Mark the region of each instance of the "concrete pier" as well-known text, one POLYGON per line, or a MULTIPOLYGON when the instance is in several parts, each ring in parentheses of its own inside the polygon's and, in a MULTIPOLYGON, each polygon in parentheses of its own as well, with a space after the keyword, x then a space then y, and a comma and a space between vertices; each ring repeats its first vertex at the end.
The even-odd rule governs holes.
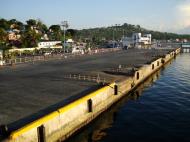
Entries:
POLYGON ((173 51, 169 50, 142 50, 132 49, 125 51, 120 51, 113 53, 108 53, 101 55, 88 56, 62 61, 53 61, 45 63, 40 63, 32 65, 24 65, 12 68, 1 69, 0 74, 3 79, 1 86, 6 94, 2 98, 8 102, 10 100, 9 104, 4 103, 1 107, 2 109, 0 113, 8 118, 1 118, 2 123, 11 123, 10 128, 13 127, 7 140, 10 141, 29 142, 42 140, 47 141, 56 141, 60 139, 65 140, 76 131, 88 123, 94 118, 138 85, 150 75, 163 66, 167 62, 176 56, 180 52, 180 48, 173 51), (70 74, 85 74, 89 76, 97 75, 101 78, 104 78, 108 84, 102 87, 95 82, 80 80, 65 79, 64 76, 70 74), (39 115, 33 118, 25 124, 21 125, 24 120, 12 123, 15 120, 17 120, 38 111, 41 114, 39 110, 43 109, 52 104, 55 106, 51 108, 51 112, 44 116, 39 115), (10 110, 6 113, 5 109, 9 106, 11 108, 19 108, 15 111, 10 110), (70 99, 71 95, 75 99, 63 102, 70 99), (55 104, 61 101, 62 100, 64 101, 56 106, 55 104), (33 108, 27 104, 33 104, 33 108))

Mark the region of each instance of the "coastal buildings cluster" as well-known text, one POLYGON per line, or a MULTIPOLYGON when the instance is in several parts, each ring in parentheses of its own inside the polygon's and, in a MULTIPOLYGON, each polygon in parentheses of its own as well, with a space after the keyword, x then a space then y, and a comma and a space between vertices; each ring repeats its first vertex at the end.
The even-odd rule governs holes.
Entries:
POLYGON ((133 32, 132 37, 123 37, 122 42, 124 48, 137 47, 137 48, 146 47, 151 47, 152 41, 151 43, 152 39, 152 35, 150 34, 141 35, 143 34, 141 33, 134 33, 133 32))

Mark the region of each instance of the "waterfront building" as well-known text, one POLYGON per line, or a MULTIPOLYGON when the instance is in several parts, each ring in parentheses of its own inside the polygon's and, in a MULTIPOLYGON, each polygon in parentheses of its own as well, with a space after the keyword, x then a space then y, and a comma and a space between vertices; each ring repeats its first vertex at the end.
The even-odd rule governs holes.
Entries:
POLYGON ((150 47, 152 39, 152 38, 151 34, 146 34, 142 35, 141 33, 134 33, 133 32, 132 37, 125 37, 122 39, 122 43, 124 48, 136 47, 137 48, 150 47))
POLYGON ((62 41, 42 41, 38 43, 38 48, 62 48, 62 41))
POLYGON ((142 36, 142 34, 140 33, 133 33, 132 38, 135 44, 142 44, 147 45, 151 44, 151 34, 146 34, 142 36))

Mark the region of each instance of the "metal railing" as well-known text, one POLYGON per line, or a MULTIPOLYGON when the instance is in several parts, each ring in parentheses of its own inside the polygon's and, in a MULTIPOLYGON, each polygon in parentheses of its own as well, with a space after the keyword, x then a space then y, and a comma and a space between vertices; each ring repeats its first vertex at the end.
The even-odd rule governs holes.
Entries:
POLYGON ((4 64, 2 65, 6 66, 9 65, 13 65, 27 63, 33 63, 39 61, 46 61, 51 60, 64 59, 73 58, 82 56, 98 54, 109 52, 113 52, 118 51, 123 49, 120 48, 112 48, 108 49, 98 49, 89 51, 84 53, 85 54, 79 53, 71 53, 61 54, 63 53, 55 54, 45 55, 41 55, 26 57, 19 57, 12 59, 6 59, 4 60, 4 64))
POLYGON ((64 78, 67 79, 78 80, 83 81, 81 80, 85 81, 89 81, 98 83, 102 83, 105 84, 109 82, 106 82, 106 79, 101 77, 100 77, 99 73, 97 76, 88 75, 74 74, 68 74, 70 75, 65 75, 64 78))

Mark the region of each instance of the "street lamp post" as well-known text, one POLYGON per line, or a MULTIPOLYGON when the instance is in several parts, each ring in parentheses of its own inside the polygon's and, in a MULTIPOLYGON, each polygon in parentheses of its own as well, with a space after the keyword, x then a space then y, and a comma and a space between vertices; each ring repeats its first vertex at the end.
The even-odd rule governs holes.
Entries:
POLYGON ((123 39, 125 36, 125 30, 123 28, 123 39))
POLYGON ((65 46, 66 42, 65 37, 66 30, 68 27, 69 26, 67 21, 62 21, 61 24, 62 28, 63 26, 64 34, 64 56, 65 54, 65 46))
POLYGON ((112 26, 113 30, 112 33, 113 31, 112 36, 112 45, 114 49, 114 26, 112 26))

